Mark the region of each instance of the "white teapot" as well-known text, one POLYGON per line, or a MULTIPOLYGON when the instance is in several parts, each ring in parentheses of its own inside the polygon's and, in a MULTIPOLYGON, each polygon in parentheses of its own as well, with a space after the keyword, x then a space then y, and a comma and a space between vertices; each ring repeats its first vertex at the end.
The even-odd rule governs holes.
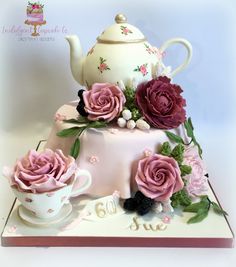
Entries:
POLYGON ((162 56, 165 50, 172 44, 180 43, 187 49, 187 55, 183 63, 170 73, 171 78, 172 77, 183 69, 189 64, 192 54, 192 49, 191 45, 187 40, 180 38, 174 38, 167 41, 158 49, 152 46, 146 39, 139 29, 128 23, 126 17, 119 13, 115 18, 116 23, 107 28, 97 39, 97 43, 90 49, 86 56, 82 56, 82 51, 79 39, 76 35, 67 36, 66 38, 70 45, 70 57, 72 74, 76 81, 85 86, 89 89, 93 83, 99 82, 100 83, 106 82, 115 83, 123 82, 123 84, 127 85, 134 80, 137 84, 139 83, 156 77, 160 66, 163 70, 165 67, 162 61, 162 56))

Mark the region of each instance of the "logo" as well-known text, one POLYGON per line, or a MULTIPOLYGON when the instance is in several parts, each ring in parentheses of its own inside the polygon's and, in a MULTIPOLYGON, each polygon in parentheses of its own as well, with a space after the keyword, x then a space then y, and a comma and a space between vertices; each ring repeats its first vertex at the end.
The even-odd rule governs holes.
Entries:
MULTIPOLYGON (((46 20, 44 11, 45 5, 40 2, 30 2, 26 5, 26 11, 25 8, 25 4, 19 8, 19 12, 24 12, 25 20, 20 22, 16 22, 13 18, 12 20, 12 24, 5 25, 0 25, 0 34, 5 35, 10 35, 16 37, 18 41, 24 42, 28 41, 33 42, 38 42, 55 41, 57 36, 64 36, 68 34, 68 30, 65 24, 57 24, 49 23, 46 20)), ((47 10, 54 9, 54 5, 51 3, 47 3, 47 10)), ((55 21, 55 18, 52 18, 52 21, 55 21)))
POLYGON ((43 11, 44 5, 39 2, 33 2, 35 3, 28 2, 27 9, 27 20, 25 20, 25 24, 30 25, 34 27, 34 30, 32 34, 31 32, 31 36, 40 36, 40 34, 41 33, 37 32, 37 26, 41 26, 46 24, 46 20, 44 20, 44 16, 43 11))

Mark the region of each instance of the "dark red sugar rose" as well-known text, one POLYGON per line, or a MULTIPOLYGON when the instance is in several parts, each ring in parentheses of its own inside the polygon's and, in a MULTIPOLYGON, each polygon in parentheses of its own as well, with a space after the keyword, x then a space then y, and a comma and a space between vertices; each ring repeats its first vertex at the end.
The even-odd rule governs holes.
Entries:
POLYGON ((186 113, 184 108, 186 105, 186 100, 180 95, 183 91, 180 86, 170 83, 170 79, 165 76, 161 76, 156 79, 149 81, 150 82, 140 84, 137 89, 135 99, 136 97, 136 103, 142 114, 150 125, 156 128, 163 129, 170 129, 178 127, 182 123, 186 120, 186 113))

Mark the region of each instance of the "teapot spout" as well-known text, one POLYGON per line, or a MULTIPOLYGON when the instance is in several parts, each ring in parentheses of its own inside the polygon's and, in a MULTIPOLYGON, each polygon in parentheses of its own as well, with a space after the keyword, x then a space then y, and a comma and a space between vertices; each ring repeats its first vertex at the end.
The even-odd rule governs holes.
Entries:
POLYGON ((84 85, 83 78, 83 64, 84 60, 82 54, 82 50, 79 38, 75 35, 71 35, 65 37, 68 42, 69 42, 70 48, 70 63, 72 74, 74 78, 79 84, 84 85))

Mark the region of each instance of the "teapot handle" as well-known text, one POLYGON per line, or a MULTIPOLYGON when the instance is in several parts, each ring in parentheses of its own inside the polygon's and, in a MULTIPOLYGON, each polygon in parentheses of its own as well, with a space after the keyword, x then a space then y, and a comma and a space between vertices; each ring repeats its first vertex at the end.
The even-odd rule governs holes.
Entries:
MULTIPOLYGON (((192 47, 190 43, 190 42, 185 39, 181 38, 174 38, 166 41, 160 48, 161 55, 170 45, 175 44, 182 44, 187 50, 187 55, 184 62, 171 72, 170 76, 172 77, 174 76, 185 68, 189 63, 191 59, 192 55, 192 47)), ((162 61, 163 66, 165 67, 165 66, 162 61)))

